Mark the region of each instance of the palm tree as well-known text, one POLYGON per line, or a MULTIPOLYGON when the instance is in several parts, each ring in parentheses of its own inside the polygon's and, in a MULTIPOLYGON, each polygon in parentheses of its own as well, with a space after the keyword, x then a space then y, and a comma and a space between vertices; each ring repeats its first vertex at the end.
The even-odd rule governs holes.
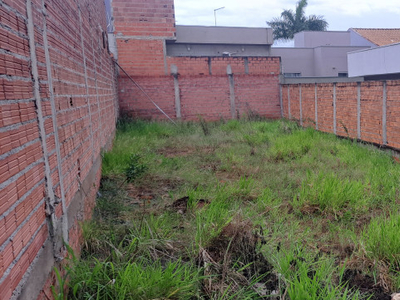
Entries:
POLYGON ((301 31, 325 31, 329 25, 323 16, 310 15, 306 18, 304 10, 307 5, 307 0, 300 0, 296 6, 296 11, 294 12, 291 10, 284 10, 281 14, 280 18, 277 17, 272 19, 271 21, 266 23, 273 29, 274 38, 277 40, 289 40, 294 38, 294 34, 301 31))

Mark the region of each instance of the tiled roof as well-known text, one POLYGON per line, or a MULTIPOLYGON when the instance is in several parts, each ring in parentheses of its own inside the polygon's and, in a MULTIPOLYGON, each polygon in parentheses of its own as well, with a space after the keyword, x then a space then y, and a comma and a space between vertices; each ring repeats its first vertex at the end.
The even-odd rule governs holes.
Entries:
POLYGON ((391 29, 384 28, 380 29, 378 28, 352 28, 350 29, 356 32, 361 36, 378 46, 382 46, 391 44, 396 43, 400 43, 400 28, 389 28, 391 29))

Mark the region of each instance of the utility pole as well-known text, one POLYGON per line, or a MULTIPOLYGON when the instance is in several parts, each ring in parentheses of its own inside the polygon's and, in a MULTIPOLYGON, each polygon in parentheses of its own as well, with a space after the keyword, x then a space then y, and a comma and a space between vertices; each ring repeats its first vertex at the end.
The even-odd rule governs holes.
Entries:
POLYGON ((216 11, 226 8, 224 7, 219 7, 221 8, 214 9, 214 16, 215 22, 215 26, 217 26, 216 11))

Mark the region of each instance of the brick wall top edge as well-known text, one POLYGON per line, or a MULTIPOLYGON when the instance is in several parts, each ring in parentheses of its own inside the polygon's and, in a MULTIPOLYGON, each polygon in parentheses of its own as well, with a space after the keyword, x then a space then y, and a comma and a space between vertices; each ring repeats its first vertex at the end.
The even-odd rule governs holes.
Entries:
MULTIPOLYGON (((178 76, 183 78, 190 77, 204 78, 207 77, 225 77, 228 75, 224 73, 216 74, 208 75, 210 74, 182 74, 182 75, 178 73, 178 76)), ((160 78, 170 79, 173 75, 171 74, 169 75, 136 75, 130 76, 133 80, 147 78, 149 79, 160 78)), ((251 74, 237 73, 233 73, 234 76, 241 77, 278 77, 279 74, 265 74, 261 73, 261 74, 257 73, 251 74)), ((119 75, 119 79, 127 80, 131 80, 125 75, 120 74, 122 75, 119 75)))
POLYGON ((167 58, 175 59, 179 60, 186 59, 207 59, 209 58, 213 60, 217 60, 226 61, 230 60, 234 61, 236 60, 241 61, 245 59, 248 59, 252 61, 254 60, 257 61, 281 60, 280 59, 280 57, 268 57, 248 56, 234 57, 210 56, 168 56, 167 58))
MULTIPOLYGON (((130 77, 134 80, 140 78, 169 78, 172 76, 170 75, 130 75, 130 77)), ((127 76, 123 73, 122 73, 117 77, 122 79, 126 79, 130 80, 128 76, 127 76)))

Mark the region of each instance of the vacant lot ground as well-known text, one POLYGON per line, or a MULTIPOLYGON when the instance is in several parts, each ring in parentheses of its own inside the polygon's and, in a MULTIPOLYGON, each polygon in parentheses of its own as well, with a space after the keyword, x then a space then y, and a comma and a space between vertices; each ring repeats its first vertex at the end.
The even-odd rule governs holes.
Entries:
POLYGON ((282 121, 246 121, 182 123, 176 126, 169 123, 121 122, 113 150, 104 154, 102 185, 93 221, 83 224, 84 242, 81 261, 72 258, 67 265, 70 289, 68 299, 287 299, 295 300, 316 299, 391 299, 390 295, 400 288, 400 165, 397 159, 374 148, 308 129, 300 129, 296 124, 282 121))

